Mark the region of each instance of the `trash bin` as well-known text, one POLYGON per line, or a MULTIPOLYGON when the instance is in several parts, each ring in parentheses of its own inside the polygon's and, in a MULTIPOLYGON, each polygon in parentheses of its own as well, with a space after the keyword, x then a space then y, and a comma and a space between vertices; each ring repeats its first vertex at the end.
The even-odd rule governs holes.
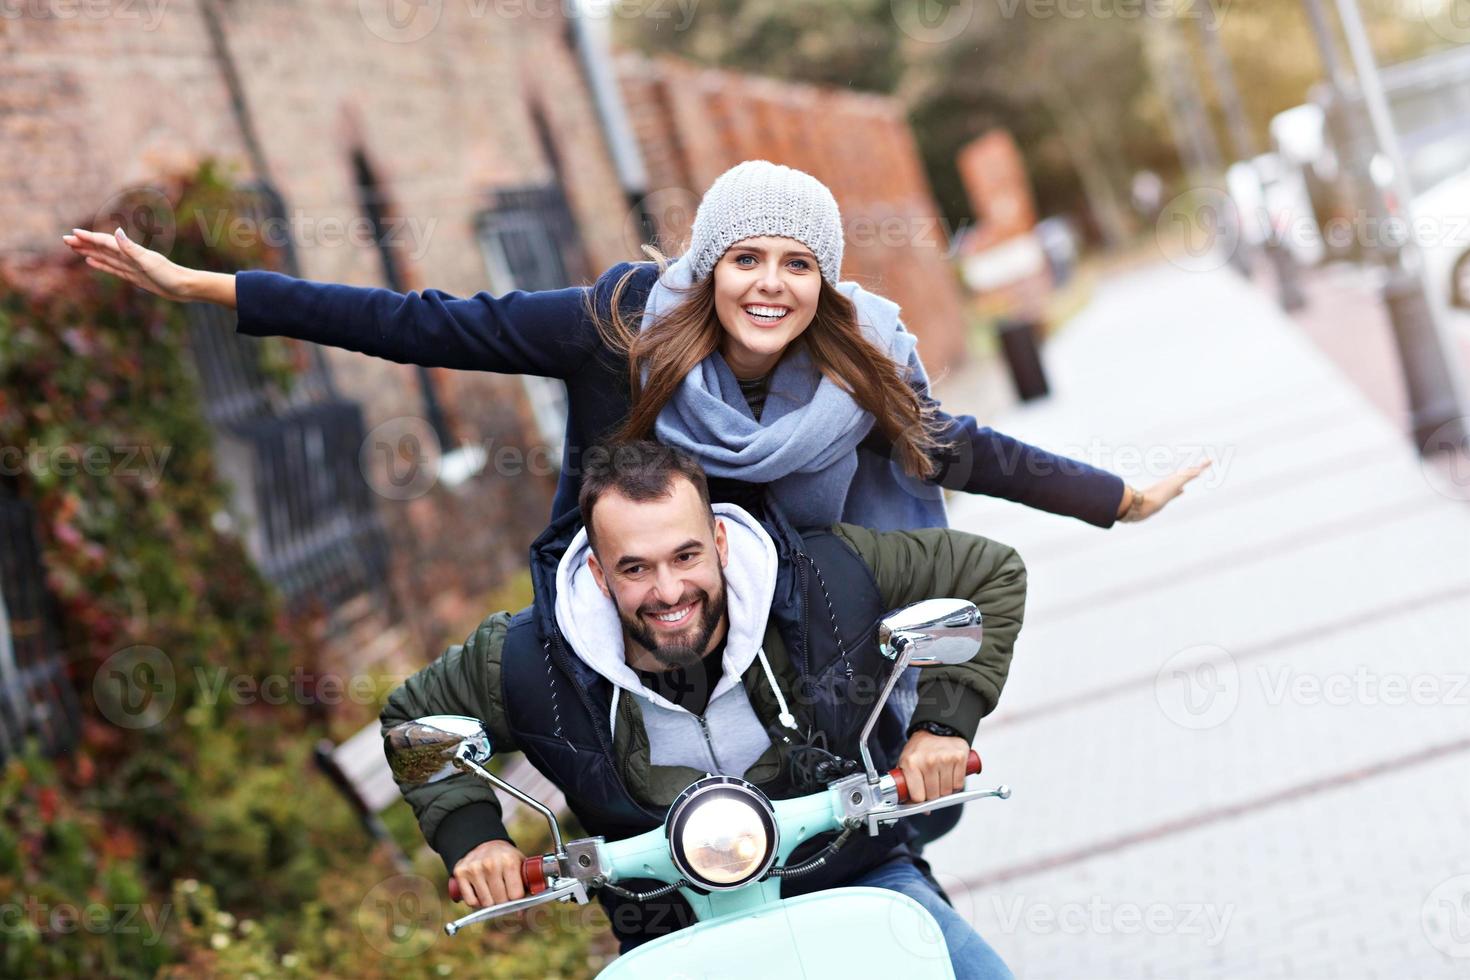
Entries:
POLYGON ((1023 401, 1038 399, 1049 394, 1049 387, 1041 360, 1039 345, 1039 326, 1034 320, 1004 319, 997 326, 1003 353, 1009 368, 1018 397, 1023 401))

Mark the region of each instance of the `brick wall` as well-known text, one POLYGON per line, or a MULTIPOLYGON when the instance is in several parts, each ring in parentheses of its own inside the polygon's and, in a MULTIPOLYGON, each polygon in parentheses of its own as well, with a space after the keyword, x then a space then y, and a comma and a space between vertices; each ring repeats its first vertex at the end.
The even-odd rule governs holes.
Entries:
POLYGON ((813 173, 833 191, 843 215, 846 237, 842 275, 901 304, 905 325, 921 338, 920 350, 932 375, 959 364, 965 356, 965 336, 960 288, 948 257, 949 239, 923 171, 915 141, 898 102, 890 98, 699 67, 681 59, 624 52, 616 60, 620 83, 650 175, 649 205, 669 254, 679 255, 685 247, 699 197, 724 170, 745 159, 761 158, 813 173))
MULTIPOLYGON (((215 0, 225 46, 235 67, 267 168, 293 219, 303 277, 354 284, 383 285, 382 261, 371 241, 344 240, 342 223, 362 218, 351 163, 356 150, 368 160, 394 213, 403 217, 399 255, 409 288, 435 287, 463 296, 488 287, 472 220, 496 188, 562 183, 593 273, 634 253, 623 224, 627 209, 557 5, 477 4, 446 0, 413 7, 438 19, 396 24, 372 16, 372 5, 354 0, 215 0), (536 112, 545 120, 546 143, 537 135, 536 112)), ((222 160, 241 180, 257 177, 200 0, 119 1, 111 8, 56 5, 55 10, 98 10, 101 14, 0 19, 0 262, 61 249, 59 234, 96 213, 124 188, 191 170, 206 156, 222 160)), ((495 449, 528 449, 534 433, 519 379, 476 373, 435 371, 436 384, 458 436, 490 447, 490 466, 456 493, 439 487, 414 500, 380 502, 396 551, 395 582, 423 645, 476 612, 474 599, 524 565, 526 546, 547 519, 552 478, 497 471, 495 449)), ((327 356, 343 395, 362 403, 369 428, 400 416, 424 414, 417 380, 411 367, 333 349, 327 356)))

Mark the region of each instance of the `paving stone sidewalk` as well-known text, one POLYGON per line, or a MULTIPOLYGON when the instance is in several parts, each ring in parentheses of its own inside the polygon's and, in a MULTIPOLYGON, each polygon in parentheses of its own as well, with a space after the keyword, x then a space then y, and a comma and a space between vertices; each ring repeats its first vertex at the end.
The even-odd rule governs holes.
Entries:
MULTIPOLYGON (((1105 531, 989 498, 953 498, 952 522, 1018 547, 1031 573, 1026 621, 1002 706, 980 729, 984 781, 1011 784, 1013 799, 972 804, 957 830, 927 853, 971 919, 1021 977, 1470 978, 1470 473, 1424 467, 1398 428, 1275 307, 1270 297, 1227 271, 1200 273, 1160 264, 1109 282, 1045 352, 1055 395, 994 419, 1000 430, 1147 482, 1204 454, 1216 465, 1156 519, 1105 531)), ((964 407, 965 392, 949 389, 946 404, 964 407)))

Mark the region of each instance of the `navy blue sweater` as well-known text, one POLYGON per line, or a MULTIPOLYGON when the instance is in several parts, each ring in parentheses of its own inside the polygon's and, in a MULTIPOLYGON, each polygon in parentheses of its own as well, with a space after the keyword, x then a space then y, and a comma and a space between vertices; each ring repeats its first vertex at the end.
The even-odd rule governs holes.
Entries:
MULTIPOLYGON (((592 290, 599 315, 609 316, 614 284, 634 265, 639 269, 624 292, 621 307, 624 317, 639 318, 657 273, 654 263, 621 263, 604 272, 593 286, 537 291, 514 290, 497 297, 483 291, 464 299, 433 289, 401 294, 385 289, 313 282, 261 270, 236 274, 238 332, 254 336, 280 335, 342 348, 407 364, 560 378, 566 382, 569 412, 562 472, 553 504, 553 520, 576 506, 582 451, 611 433, 626 417, 630 403, 625 359, 607 348, 584 308, 584 298, 592 290)), ((950 446, 935 458, 940 470, 931 481, 947 488, 995 496, 1106 528, 1113 524, 1125 490, 1121 478, 1081 462, 1052 454, 977 424, 972 416, 951 416, 939 410, 943 441, 950 446)), ((759 498, 760 488, 730 480, 710 480, 712 498, 750 505, 759 498)), ((859 450, 888 455, 892 446, 876 431, 859 450)))

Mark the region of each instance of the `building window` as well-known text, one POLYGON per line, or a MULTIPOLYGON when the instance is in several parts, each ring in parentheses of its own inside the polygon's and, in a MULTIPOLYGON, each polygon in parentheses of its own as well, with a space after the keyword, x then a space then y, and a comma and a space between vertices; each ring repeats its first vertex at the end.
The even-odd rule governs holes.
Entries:
MULTIPOLYGON (((199 379, 205 414, 216 434, 215 457, 220 476, 235 490, 231 518, 242 525, 241 535, 252 558, 296 610, 317 603, 333 613, 350 598, 370 593, 394 616, 392 591, 388 588, 386 535, 377 514, 372 493, 359 468, 358 455, 366 434, 360 406, 337 395, 326 361, 314 344, 306 370, 293 377, 291 391, 283 393, 270 384, 261 362, 260 341, 237 333, 232 312, 211 304, 189 304, 186 309, 191 351, 199 379)), ((242 191, 242 214, 259 218, 285 213, 278 194, 242 191)))
MULTIPOLYGON (((491 293, 501 295, 514 290, 540 291, 565 288, 573 283, 574 275, 585 278, 586 268, 572 216, 558 185, 503 190, 497 193, 494 204, 477 216, 476 231, 491 293)), ((562 457, 567 419, 566 385, 559 379, 525 376, 521 377, 540 437, 556 461, 562 457)))

